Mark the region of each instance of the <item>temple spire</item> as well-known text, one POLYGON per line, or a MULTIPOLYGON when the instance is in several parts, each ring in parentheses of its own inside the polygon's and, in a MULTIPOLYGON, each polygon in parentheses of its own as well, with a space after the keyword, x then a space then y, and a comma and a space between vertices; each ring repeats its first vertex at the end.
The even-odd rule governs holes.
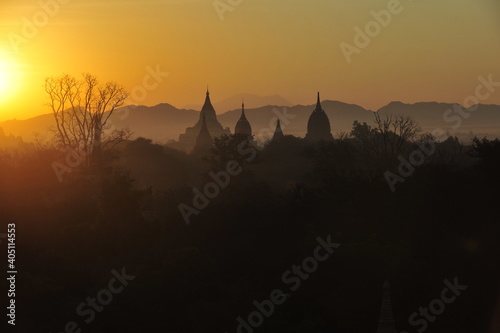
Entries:
POLYGON ((325 112, 322 108, 321 103, 320 94, 318 91, 317 96, 317 104, 315 108, 311 114, 308 121, 306 139, 310 141, 332 141, 333 139, 331 132, 330 122, 328 117, 325 112))
POLYGON ((397 333, 395 326, 395 322, 393 314, 391 298, 390 293, 390 285, 388 281, 385 281, 383 288, 382 302, 381 307, 378 328, 376 333, 397 333))
POLYGON ((200 117, 198 123, 201 125, 202 116, 204 115, 206 118, 207 125, 210 129, 215 119, 216 121, 216 114, 213 106, 211 102, 209 89, 207 84, 207 87, 206 98, 200 114, 200 117))
POLYGON ((180 134, 178 147, 183 150, 187 152, 191 151, 196 144, 196 140, 202 128, 204 127, 209 131, 207 131, 211 136, 213 138, 219 137, 224 134, 229 134, 230 130, 228 128, 224 128, 217 119, 217 116, 214 108, 210 100, 210 94, 209 87, 207 84, 206 91, 206 95, 205 100, 200 113, 198 121, 191 127, 187 127, 185 133, 180 134))
POLYGON ((272 141, 276 141, 284 137, 284 134, 281 128, 280 121, 278 118, 277 122, 276 129, 274 134, 272 138, 272 141))
POLYGON ((245 115, 244 103, 244 99, 242 99, 242 111, 241 116, 236 125, 235 130, 235 134, 243 134, 247 136, 253 135, 252 134, 252 132, 250 124, 247 119, 245 115))

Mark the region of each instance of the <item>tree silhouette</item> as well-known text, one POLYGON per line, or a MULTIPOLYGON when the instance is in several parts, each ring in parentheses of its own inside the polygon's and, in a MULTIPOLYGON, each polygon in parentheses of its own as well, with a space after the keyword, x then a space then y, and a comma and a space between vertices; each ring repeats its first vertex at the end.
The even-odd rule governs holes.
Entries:
POLYGON ((59 77, 51 77, 46 79, 45 88, 50 100, 49 104, 56 122, 56 142, 60 147, 69 148, 84 156, 88 166, 91 158, 95 164, 100 165, 102 160, 102 136, 105 125, 115 109, 123 105, 128 95, 123 87, 114 82, 108 82, 104 84, 100 84, 95 76, 86 73, 81 80, 66 74, 59 77))
POLYGON ((411 143, 416 137, 420 129, 417 122, 410 117, 406 116, 398 116, 390 114, 386 114, 383 118, 378 111, 375 114, 375 124, 377 133, 381 135, 377 137, 381 140, 382 155, 388 168, 392 167, 399 162, 396 158, 400 155, 403 155, 408 147, 412 147, 407 143, 411 143))

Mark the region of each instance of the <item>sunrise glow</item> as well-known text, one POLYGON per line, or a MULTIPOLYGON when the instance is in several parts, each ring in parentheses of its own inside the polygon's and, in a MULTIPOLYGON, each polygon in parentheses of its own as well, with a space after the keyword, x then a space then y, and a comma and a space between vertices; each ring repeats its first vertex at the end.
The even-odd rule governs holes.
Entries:
MULTIPOLYGON (((155 105, 159 103, 169 103, 180 108, 186 105, 199 104, 207 83, 211 86, 216 102, 242 92, 264 96, 277 94, 296 104, 307 104, 315 91, 323 91, 323 98, 353 103, 374 110, 395 100, 411 103, 422 101, 460 102, 474 91, 478 75, 500 75, 497 56, 500 52, 500 41, 497 37, 500 27, 498 17, 500 3, 495 0, 400 1, 397 13, 392 15, 388 24, 374 37, 370 37, 369 45, 352 54, 352 63, 347 62, 340 46, 344 42, 355 46, 356 28, 365 31, 366 25, 375 20, 373 14, 387 9, 391 1, 377 0, 366 3, 345 0, 305 2, 301 0, 273 1, 261 0, 243 1, 222 13, 214 7, 214 2, 202 0, 182 1, 165 0, 117 1, 56 1, 6 0, 0 4, 1 15, 9 14, 0 26, 1 45, 9 56, 0 58, 0 90, 3 109, 0 115, 0 121, 14 118, 23 119, 48 112, 43 84, 46 77, 67 73, 73 75, 89 72, 103 79, 121 82, 130 91, 141 84, 149 66, 170 73, 169 78, 135 104, 155 105), (12 71, 13 60, 24 67, 20 74, 12 71), (44 7, 40 3, 50 3, 53 7, 44 7), (15 78, 20 86, 13 88, 15 78)), ((500 95, 495 95, 488 102, 500 104, 500 95)))

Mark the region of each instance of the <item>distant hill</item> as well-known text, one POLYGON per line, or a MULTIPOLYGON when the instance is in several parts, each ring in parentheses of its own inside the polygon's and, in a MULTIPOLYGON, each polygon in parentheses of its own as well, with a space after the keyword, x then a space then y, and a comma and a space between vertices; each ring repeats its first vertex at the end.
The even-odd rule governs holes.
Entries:
POLYGON ((35 135, 48 135, 48 131, 49 127, 55 126, 54 116, 51 114, 46 114, 23 120, 18 120, 16 119, 0 122, 0 128, 3 128, 5 134, 10 135, 18 136, 22 137, 24 141, 30 142, 34 140, 35 135))
MULTIPOLYGON (((180 134, 184 132, 186 128, 195 124, 199 117, 199 112, 191 109, 179 109, 169 104, 164 103, 152 107, 142 106, 134 106, 119 108, 110 119, 115 128, 130 128, 136 137, 140 136, 152 139, 156 142, 165 143, 171 140, 177 140, 180 134)), ((380 112, 411 116, 419 123, 423 130, 428 132, 437 127, 447 130, 452 134, 467 139, 470 135, 470 131, 479 136, 500 136, 500 105, 480 105, 479 110, 472 113, 456 131, 451 128, 454 123, 447 123, 443 118, 443 114, 454 105, 452 104, 430 102, 426 103, 407 104, 399 102, 392 102, 379 110, 380 112)), ((284 133, 302 137, 306 134, 308 118, 316 105, 298 105, 290 107, 278 106, 264 106, 252 109, 250 102, 246 103, 246 114, 255 134, 265 135, 274 129, 276 117, 274 111, 291 115, 289 119, 281 122, 284 133)), ((357 105, 344 103, 337 101, 323 101, 322 106, 330 120, 333 135, 337 136, 341 132, 350 132, 354 120, 373 124, 373 112, 357 105)), ((35 133, 48 135, 48 128, 55 125, 52 114, 47 114, 24 120, 12 120, 0 122, 0 126, 7 135, 21 136, 25 141, 32 141, 35 133)), ((232 132, 241 112, 238 107, 218 115, 218 119, 224 127, 229 127, 232 132)))
MULTIPOLYGON (((294 104, 281 96, 277 95, 264 96, 260 96, 251 94, 238 94, 230 97, 221 101, 213 103, 213 105, 217 113, 220 114, 234 109, 240 106, 244 98, 246 106, 250 108, 255 108, 269 105, 286 106, 291 106, 294 104)), ((200 110, 203 104, 193 104, 191 105, 187 105, 182 108, 186 109, 200 110)), ((199 101, 202 102, 203 100, 199 101)))
POLYGON ((468 136, 470 131, 479 137, 484 136, 500 136, 500 106, 496 105, 486 105, 480 104, 478 110, 473 112, 466 112, 471 116, 465 118, 457 114, 450 115, 455 118, 460 118, 462 122, 457 129, 451 128, 458 123, 454 120, 450 121, 451 116, 448 116, 448 121, 446 121, 444 116, 447 111, 453 108, 453 104, 430 102, 423 102, 412 104, 407 104, 399 102, 392 102, 378 111, 392 114, 409 116, 417 120, 423 131, 431 132, 433 129, 438 127, 449 131, 449 133, 461 137, 468 136))

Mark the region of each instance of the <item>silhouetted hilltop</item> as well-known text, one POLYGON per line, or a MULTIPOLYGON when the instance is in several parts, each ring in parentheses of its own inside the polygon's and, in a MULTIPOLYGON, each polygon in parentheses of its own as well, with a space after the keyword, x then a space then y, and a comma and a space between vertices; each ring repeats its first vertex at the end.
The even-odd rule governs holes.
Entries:
POLYGON ((14 119, 5 121, 0 123, 0 127, 2 127, 6 135, 10 135, 19 136, 23 138, 23 140, 29 142, 34 140, 35 135, 48 135, 47 131, 50 126, 55 126, 54 117, 52 114, 45 114, 24 120, 20 120, 14 119))

